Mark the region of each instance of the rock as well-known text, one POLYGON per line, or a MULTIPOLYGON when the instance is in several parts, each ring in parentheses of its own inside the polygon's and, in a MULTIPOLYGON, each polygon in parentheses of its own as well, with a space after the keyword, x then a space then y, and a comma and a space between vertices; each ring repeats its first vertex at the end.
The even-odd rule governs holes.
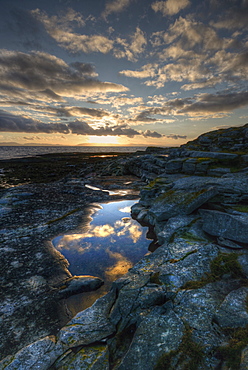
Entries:
POLYGON ((218 167, 220 168, 209 169, 207 172, 208 175, 211 176, 221 176, 231 172, 230 169, 231 168, 224 168, 218 167))
POLYGON ((11 370, 33 370, 35 369, 44 370, 48 369, 59 356, 62 355, 64 349, 61 343, 57 343, 55 336, 48 336, 33 343, 26 347, 22 349, 13 356, 9 356, 0 362, 0 369, 11 370))
POLYGON ((90 307, 83 311, 78 313, 66 326, 61 329, 58 336, 58 340, 67 348, 75 347, 81 345, 86 345, 95 342, 100 341, 105 338, 111 335, 115 332, 115 327, 108 318, 108 314, 112 306, 115 299, 115 292, 111 291, 105 296, 99 299, 90 307))
POLYGON ((241 156, 242 161, 244 161, 247 165, 248 161, 248 154, 244 155, 241 156))
POLYGON ((241 355, 241 359, 240 370, 247 370, 248 368, 248 346, 247 346, 242 350, 241 355))
POLYGON ((177 296, 175 300, 175 313, 181 318, 187 322, 190 326, 197 330, 206 331, 211 330, 212 320, 217 308, 221 302, 221 299, 216 292, 214 288, 210 283, 204 287, 196 290, 195 289, 191 290, 181 291, 177 296))
POLYGON ((214 318, 220 327, 225 328, 233 328, 244 327, 248 325, 247 299, 248 295, 248 287, 242 287, 229 293, 214 315, 214 318))
POLYGON ((238 257, 237 261, 241 267, 242 272, 247 278, 248 280, 248 250, 246 249, 247 250, 243 250, 241 254, 238 257))
POLYGON ((101 344, 96 344, 92 346, 85 347, 79 350, 76 354, 72 351, 71 351, 61 358, 57 360, 53 367, 54 370, 65 370, 63 369, 72 370, 84 369, 91 370, 109 370, 109 355, 108 346, 101 344))
POLYGON ((161 244, 168 243, 172 237, 175 233, 175 232, 184 227, 189 225, 192 221, 196 220, 197 217, 193 216, 189 216, 185 215, 185 216, 178 215, 178 216, 170 218, 166 223, 167 224, 163 224, 162 231, 160 226, 160 231, 155 225, 155 230, 156 232, 158 229, 157 235, 158 240, 159 244, 161 244))
POLYGON ((232 127, 225 129, 217 130, 206 133, 201 135, 196 139, 185 144, 180 147, 184 149, 188 149, 193 150, 220 151, 226 150, 231 151, 247 151, 247 124, 241 127, 232 127))
POLYGON ((187 160, 183 162, 182 171, 184 173, 188 174, 192 174, 196 171, 197 159, 193 158, 191 158, 187 159, 187 160))
POLYGON ((129 349, 121 363, 116 369, 121 370, 134 369, 151 370, 158 363, 162 356, 178 349, 183 336, 184 328, 183 321, 172 311, 168 312, 164 312, 157 308, 154 308, 150 314, 146 316, 137 329, 129 349))
POLYGON ((155 199, 153 205, 149 211, 156 219, 158 221, 168 220, 170 218, 179 215, 186 215, 191 213, 217 194, 216 189, 212 187, 208 187, 195 191, 184 191, 176 190, 172 189, 163 194, 162 194, 155 199))
POLYGON ((222 153, 216 152, 194 151, 188 151, 188 156, 192 157, 193 158, 211 158, 221 160, 233 160, 237 158, 238 158, 238 156, 237 154, 229 153, 222 153))
POLYGON ((66 298, 72 295, 77 294, 84 292, 88 292, 96 290, 101 287, 104 283, 103 280, 97 277, 84 275, 85 276, 75 276, 65 281, 62 287, 60 287, 58 293, 60 298, 66 298))
POLYGON ((180 172, 182 168, 183 162, 185 160, 179 159, 171 159, 173 160, 169 160, 166 165, 166 173, 171 174, 180 172))
POLYGON ((212 162, 213 164, 213 160, 209 159, 211 160, 206 159, 208 160, 200 160, 199 162, 199 158, 196 164, 195 173, 196 174, 206 174, 209 167, 212 162))
POLYGON ((120 333, 132 324, 137 325, 142 319, 145 312, 149 312, 153 306, 162 305, 165 301, 165 291, 164 287, 156 284, 150 284, 150 274, 137 274, 131 270, 125 277, 125 282, 121 279, 116 281, 117 286, 119 286, 118 291, 118 297, 113 307, 110 318, 111 322, 116 325, 118 324, 118 333, 120 333), (125 285, 122 285, 123 281, 125 285))
POLYGON ((203 230, 211 235, 225 238, 229 239, 233 241, 244 243, 248 243, 248 216, 245 212, 244 215, 235 215, 217 211, 207 210, 202 210, 202 208, 199 212, 202 218, 203 222, 203 230))
POLYGON ((232 249, 242 249, 243 247, 238 244, 231 241, 232 240, 224 239, 223 237, 219 237, 218 239, 217 237, 217 241, 219 245, 232 249))

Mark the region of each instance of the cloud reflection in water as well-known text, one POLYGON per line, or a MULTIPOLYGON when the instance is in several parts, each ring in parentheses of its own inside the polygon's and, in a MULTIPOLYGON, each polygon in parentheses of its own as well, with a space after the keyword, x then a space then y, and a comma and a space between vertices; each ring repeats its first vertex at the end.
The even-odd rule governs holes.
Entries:
MULTIPOLYGON (((53 241, 56 248, 66 257, 70 264, 69 269, 73 275, 92 275, 101 277, 104 281, 104 286, 95 292, 90 293, 91 299, 97 298, 106 292, 110 287, 112 282, 120 277, 125 273, 148 252, 150 241, 146 239, 147 228, 143 227, 130 217, 130 206, 136 202, 132 200, 126 200, 124 201, 101 204, 101 208, 92 216, 92 220, 88 228, 88 230, 80 233, 80 229, 75 234, 68 234, 58 237, 53 241)), ((88 293, 83 293, 81 300, 87 301, 88 293)), ((75 300, 80 298, 71 298, 75 305, 75 300)), ((80 309, 86 308, 84 304, 80 306, 80 309)))

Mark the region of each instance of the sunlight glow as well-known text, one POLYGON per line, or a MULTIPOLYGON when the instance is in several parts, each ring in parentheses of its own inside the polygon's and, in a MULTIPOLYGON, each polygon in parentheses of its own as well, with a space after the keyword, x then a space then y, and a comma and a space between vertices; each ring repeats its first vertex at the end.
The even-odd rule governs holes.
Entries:
POLYGON ((118 137, 116 136, 89 136, 89 143, 90 145, 107 146, 116 145, 120 145, 120 141, 118 137))

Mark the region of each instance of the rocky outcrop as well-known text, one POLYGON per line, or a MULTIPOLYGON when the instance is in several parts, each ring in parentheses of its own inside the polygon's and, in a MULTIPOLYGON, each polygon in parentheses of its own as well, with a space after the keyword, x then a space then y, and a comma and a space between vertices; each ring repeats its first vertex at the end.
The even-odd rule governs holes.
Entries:
POLYGON ((206 175, 220 177, 225 174, 236 171, 236 168, 243 169, 247 168, 248 134, 248 123, 245 126, 213 131, 202 135, 197 139, 184 145, 179 148, 165 148, 164 151, 149 151, 148 147, 146 155, 138 155, 134 158, 129 158, 122 163, 126 172, 134 174, 149 182, 159 176, 163 176, 166 174, 178 174, 180 173, 188 175, 206 175), (225 138, 224 142, 221 138, 225 138))
POLYGON ((183 147, 188 149, 199 150, 213 151, 231 151, 235 152, 239 151, 240 152, 247 151, 248 147, 248 124, 241 127, 229 127, 231 128, 217 130, 202 134, 196 139, 187 143, 183 147))

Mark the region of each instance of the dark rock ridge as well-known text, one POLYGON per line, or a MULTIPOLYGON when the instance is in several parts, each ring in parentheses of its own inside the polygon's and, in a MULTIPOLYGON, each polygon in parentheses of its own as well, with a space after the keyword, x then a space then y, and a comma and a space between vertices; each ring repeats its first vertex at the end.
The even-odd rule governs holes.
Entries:
POLYGON ((79 313, 56 334, 45 337, 23 348, 15 354, 4 358, 0 364, 0 369, 102 369, 141 370, 180 369, 229 369, 242 370, 248 368, 248 239, 247 231, 248 213, 248 180, 247 155, 247 125, 239 128, 233 128, 206 134, 207 140, 199 138, 196 143, 203 140, 206 144, 199 147, 200 154, 185 147, 137 155, 118 159, 108 164, 109 172, 123 174, 132 173, 146 181, 146 185, 142 188, 140 201, 132 207, 132 214, 140 223, 154 228, 160 245, 153 253, 145 256, 121 278, 115 281, 109 293, 96 301, 94 305, 79 313), (205 151, 225 145, 228 141, 232 153, 212 152, 205 151), (243 145, 241 153, 233 148, 236 144, 231 137, 243 145))

